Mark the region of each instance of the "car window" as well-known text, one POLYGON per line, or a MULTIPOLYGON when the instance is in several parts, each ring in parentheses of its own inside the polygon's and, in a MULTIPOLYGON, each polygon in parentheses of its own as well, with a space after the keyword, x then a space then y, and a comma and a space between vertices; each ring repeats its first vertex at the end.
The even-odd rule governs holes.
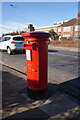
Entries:
POLYGON ((5 37, 2 37, 1 40, 1 42, 5 41, 5 37))
POLYGON ((10 40, 10 37, 5 37, 5 39, 6 41, 10 40))
POLYGON ((13 37, 13 40, 18 41, 24 41, 26 39, 22 37, 13 37))

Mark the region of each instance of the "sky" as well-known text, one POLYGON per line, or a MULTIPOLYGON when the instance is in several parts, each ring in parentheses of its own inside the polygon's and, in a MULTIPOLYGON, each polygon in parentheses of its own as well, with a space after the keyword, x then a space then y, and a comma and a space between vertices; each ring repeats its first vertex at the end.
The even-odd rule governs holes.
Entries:
POLYGON ((2 32, 0 32, 0 37, 2 33, 6 33, 15 31, 19 29, 19 25, 20 26, 20 30, 25 30, 25 26, 27 26, 27 24, 31 24, 30 23, 34 25, 34 27, 38 28, 40 27, 49 26, 53 25, 54 22, 66 21, 71 19, 77 17, 78 11, 79 5, 78 7, 79 3, 77 2, 3 2, 2 5, 2 24, 0 24, 0 28, 2 32), (15 7, 9 5, 11 4, 15 6, 15 7))

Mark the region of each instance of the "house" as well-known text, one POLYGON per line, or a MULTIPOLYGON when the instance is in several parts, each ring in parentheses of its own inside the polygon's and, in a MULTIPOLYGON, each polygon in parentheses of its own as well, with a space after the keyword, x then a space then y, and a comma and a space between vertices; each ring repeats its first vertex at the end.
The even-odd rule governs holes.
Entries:
MULTIPOLYGON (((52 25, 51 26, 47 26, 36 28, 35 27, 35 31, 38 31, 49 32, 49 30, 53 29, 59 36, 59 40, 63 37, 69 38, 70 37, 74 40, 79 40, 80 38, 80 16, 77 17, 67 21, 56 22, 52 25)), ((25 27, 25 32, 29 31, 28 30, 28 26, 25 27)))
POLYGON ((60 35, 62 37, 68 37, 66 38, 72 37, 73 40, 79 40, 80 38, 80 17, 76 17, 78 18, 74 18, 66 22, 63 22, 63 25, 62 23, 59 27, 58 25, 57 31, 58 35, 60 35))
MULTIPOLYGON (((59 22, 56 22, 52 25, 51 26, 47 26, 36 28, 35 27, 35 31, 39 31, 48 32, 52 29, 54 29, 55 32, 57 32, 57 27, 61 25, 63 22, 63 21, 59 22)), ((28 26, 30 26, 28 25, 26 26, 25 27, 25 32, 29 31, 28 30, 28 26)))
POLYGON ((54 29, 54 30, 57 34, 57 27, 61 25, 63 22, 63 21, 59 22, 55 22, 53 25, 49 26, 40 27, 35 29, 35 31, 39 31, 48 32, 52 29, 54 29))

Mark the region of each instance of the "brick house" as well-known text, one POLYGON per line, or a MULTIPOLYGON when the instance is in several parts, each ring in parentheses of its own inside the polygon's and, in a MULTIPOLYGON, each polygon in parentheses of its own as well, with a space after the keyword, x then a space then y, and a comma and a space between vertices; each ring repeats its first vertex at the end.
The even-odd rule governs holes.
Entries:
MULTIPOLYGON (((35 31, 39 31, 48 32, 52 29, 54 29, 55 32, 57 32, 57 27, 61 25, 63 22, 63 21, 59 22, 55 22, 54 25, 41 27, 37 28, 35 28, 35 31)), ((25 32, 27 32, 28 26, 29 25, 25 26, 25 32)))
POLYGON ((50 26, 46 26, 34 29, 36 30, 34 31, 38 31, 49 32, 52 28, 57 34, 57 27, 61 25, 62 24, 62 20, 61 22, 55 22, 54 25, 50 26))
POLYGON ((78 18, 74 18, 66 22, 62 22, 64 23, 62 24, 59 26, 58 25, 57 31, 58 35, 60 35, 62 37, 68 37, 66 38, 72 37, 74 41, 75 40, 79 40, 80 38, 80 17, 76 17, 78 18))

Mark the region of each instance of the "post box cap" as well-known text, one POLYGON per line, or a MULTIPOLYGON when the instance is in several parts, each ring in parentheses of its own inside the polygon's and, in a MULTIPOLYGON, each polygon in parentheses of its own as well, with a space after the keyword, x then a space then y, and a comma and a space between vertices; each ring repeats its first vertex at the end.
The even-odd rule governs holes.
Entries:
POLYGON ((22 36, 22 37, 27 38, 48 38, 52 35, 50 33, 38 31, 34 31, 32 32, 23 33, 22 36))

